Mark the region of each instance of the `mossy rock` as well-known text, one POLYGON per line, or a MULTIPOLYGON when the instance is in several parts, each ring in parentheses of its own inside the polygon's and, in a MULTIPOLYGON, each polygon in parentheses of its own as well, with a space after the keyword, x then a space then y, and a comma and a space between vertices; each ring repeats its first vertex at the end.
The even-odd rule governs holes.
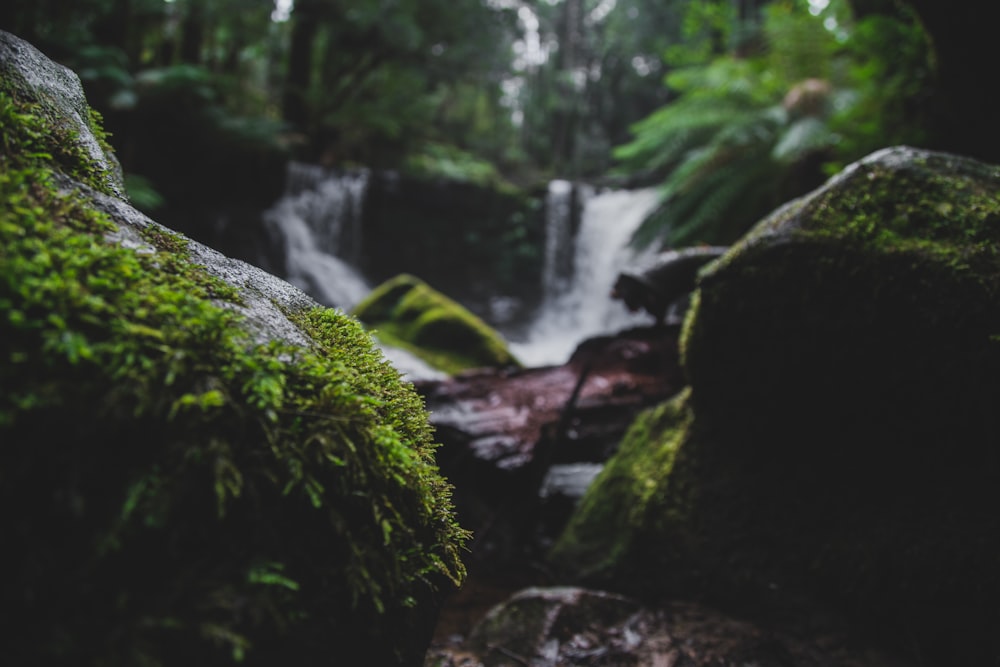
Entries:
POLYGON ((428 644, 441 595, 465 576, 459 555, 468 536, 456 523, 448 485, 436 467, 431 429, 420 397, 384 359, 358 321, 318 305, 289 284, 199 245, 156 224, 127 205, 107 147, 90 132, 78 80, 23 41, 0 31, 0 319, 0 514, 8 565, 0 597, 8 629, 7 662, 32 665, 329 664, 343 657, 362 657, 355 664, 419 665, 428 644))
POLYGON ((943 664, 980 664, 996 658, 986 641, 998 621, 1000 530, 1000 437, 1000 230, 1000 168, 949 155, 901 147, 880 151, 851 166, 820 189, 777 210, 702 273, 681 344, 690 392, 668 420, 649 430, 640 421, 621 449, 586 497, 552 556, 575 572, 631 592, 656 595, 691 587, 725 598, 773 599, 780 590, 815 596, 892 633, 917 637, 915 646, 943 664))
POLYGON ((454 373, 473 368, 519 366, 503 337, 460 304, 442 294, 414 276, 402 274, 380 285, 354 309, 353 314, 375 331, 375 335, 387 343, 411 351, 433 367, 448 373, 454 373))

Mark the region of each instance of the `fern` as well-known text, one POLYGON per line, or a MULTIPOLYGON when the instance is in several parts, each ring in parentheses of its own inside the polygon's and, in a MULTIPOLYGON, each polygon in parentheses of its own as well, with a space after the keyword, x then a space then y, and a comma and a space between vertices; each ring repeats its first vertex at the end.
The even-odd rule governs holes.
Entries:
MULTIPOLYGON (((828 124, 834 93, 828 79, 834 75, 833 55, 838 47, 838 39, 819 19, 794 10, 788 3, 775 3, 767 9, 763 30, 764 52, 752 58, 716 57, 713 61, 672 72, 666 82, 680 97, 633 126, 634 140, 614 152, 622 171, 645 171, 662 176, 662 205, 643 223, 633 237, 633 244, 642 247, 657 243, 672 246, 701 242, 715 244, 731 243, 787 195, 798 195, 800 191, 785 192, 785 184, 796 180, 791 177, 816 155, 826 155, 841 138, 828 124)), ((807 183, 817 179, 799 179, 807 183)))

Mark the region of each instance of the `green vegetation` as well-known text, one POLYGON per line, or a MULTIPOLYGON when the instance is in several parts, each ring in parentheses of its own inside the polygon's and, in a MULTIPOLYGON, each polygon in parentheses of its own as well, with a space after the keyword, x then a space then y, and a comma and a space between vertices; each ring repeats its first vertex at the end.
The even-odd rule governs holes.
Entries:
POLYGON ((471 368, 512 366, 518 363, 499 334, 466 309, 413 276, 402 274, 380 285, 354 309, 354 314, 374 330, 375 335, 386 343, 411 351, 432 366, 449 373, 454 373, 471 368))
POLYGON ((5 651, 18 664, 324 664, 331 648, 347 655, 368 655, 374 664, 409 664, 422 655, 439 587, 464 578, 460 552, 468 536, 454 521, 448 486, 433 463, 434 445, 421 400, 381 356, 357 321, 323 308, 288 314, 316 341, 309 349, 278 342, 255 344, 240 325, 239 292, 186 261, 185 239, 154 226, 146 233, 147 248, 127 249, 105 238, 116 226, 75 191, 56 184, 60 172, 104 191, 108 181, 56 117, 42 117, 37 105, 5 77, 0 97, 3 150, 0 156, 0 386, 0 507, 13 571, 2 586, 6 614, 16 614, 23 631, 11 636, 5 651))
POLYGON ((663 204, 635 234, 636 245, 731 244, 764 215, 782 203, 819 185, 824 176, 875 149, 894 143, 921 143, 925 138, 925 112, 915 102, 930 82, 934 54, 918 21, 906 10, 897 17, 873 16, 854 22, 846 2, 831 2, 823 12, 809 12, 806 3, 785 0, 766 4, 759 24, 739 20, 731 3, 708 3, 690 7, 686 23, 687 42, 673 46, 668 60, 676 65, 665 81, 678 97, 634 126, 635 139, 614 151, 625 172, 643 171, 663 177, 663 204))
MULTIPOLYGON (((606 581, 613 577, 625 586, 635 585, 627 573, 638 564, 633 561, 638 542, 647 539, 651 529, 659 534, 666 532, 665 525, 670 524, 677 535, 683 528, 683 516, 677 503, 673 507, 666 501, 679 495, 671 486, 682 483, 674 473, 675 460, 686 439, 690 415, 687 403, 690 390, 686 389, 669 401, 640 414, 623 437, 618 450, 592 484, 550 553, 549 560, 562 563, 573 576, 585 579, 606 581)), ((684 550, 675 539, 673 544, 663 546, 664 570, 671 570, 665 562, 684 550)))

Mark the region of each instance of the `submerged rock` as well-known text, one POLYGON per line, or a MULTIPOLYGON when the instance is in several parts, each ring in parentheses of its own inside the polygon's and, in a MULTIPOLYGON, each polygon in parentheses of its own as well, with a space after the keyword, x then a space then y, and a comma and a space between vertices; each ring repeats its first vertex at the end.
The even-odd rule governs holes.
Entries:
POLYGON ((995 565, 1000 541, 1000 458, 996 454, 1000 417, 995 406, 1000 381, 1000 168, 953 156, 906 148, 883 150, 851 166, 820 189, 775 211, 702 274, 682 340, 683 365, 691 388, 673 402, 643 415, 595 482, 551 556, 583 579, 648 596, 683 590, 743 604, 780 604, 801 594, 824 600, 880 630, 882 641, 921 655, 928 664, 985 664, 999 658, 991 635, 1000 624, 1000 572, 995 565))
POLYGON ((319 305, 286 283, 169 231, 128 206, 112 155, 72 73, 48 61, 29 44, 0 31, 0 113, 4 150, 0 157, 0 508, 8 573, 0 587, 0 613, 6 621, 5 657, 13 664, 52 665, 81 664, 330 664, 330 655, 365 655, 377 665, 419 665, 430 638, 442 593, 465 576, 459 556, 468 535, 455 521, 448 483, 439 475, 426 412, 418 395, 384 359, 357 321, 319 305))

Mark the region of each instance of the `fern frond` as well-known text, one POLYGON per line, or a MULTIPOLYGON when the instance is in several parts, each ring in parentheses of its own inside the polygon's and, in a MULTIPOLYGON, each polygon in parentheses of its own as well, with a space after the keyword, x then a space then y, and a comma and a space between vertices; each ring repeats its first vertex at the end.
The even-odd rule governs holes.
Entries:
POLYGON ((806 116, 792 123, 781 133, 771 153, 772 158, 780 162, 792 163, 813 152, 833 146, 838 142, 839 137, 831 128, 829 123, 814 116, 806 116))

